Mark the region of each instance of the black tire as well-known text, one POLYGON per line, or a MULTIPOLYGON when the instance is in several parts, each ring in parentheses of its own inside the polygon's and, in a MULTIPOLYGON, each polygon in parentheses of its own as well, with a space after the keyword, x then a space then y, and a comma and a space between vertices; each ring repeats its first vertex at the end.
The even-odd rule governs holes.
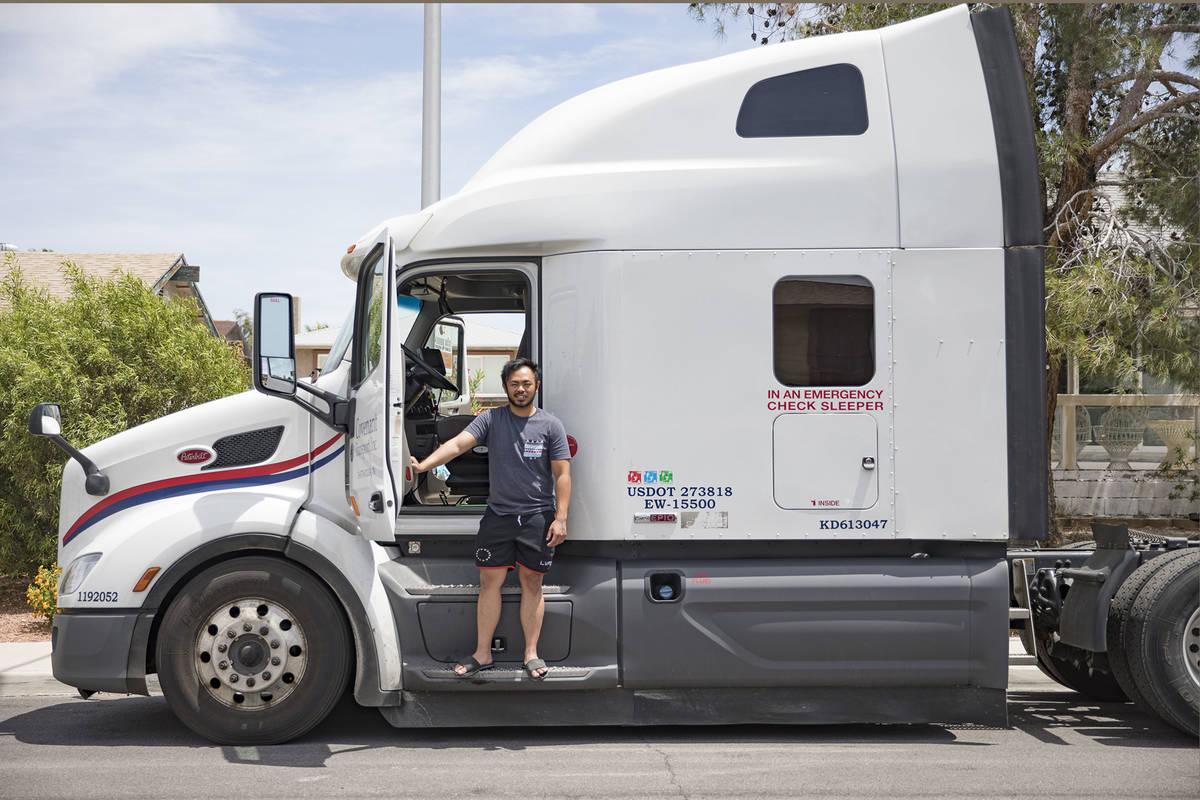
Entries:
POLYGON ((193 578, 174 599, 162 618, 155 647, 161 689, 174 714, 191 730, 219 744, 254 745, 286 742, 312 729, 328 715, 348 686, 351 661, 351 641, 342 609, 323 584, 300 566, 276 558, 257 556, 236 559, 210 567, 193 578))
POLYGON ((1189 667, 1190 659, 1200 668, 1200 633, 1192 636, 1190 628, 1200 626, 1200 550, 1191 549, 1171 560, 1155 559, 1147 565, 1154 567, 1153 574, 1137 594, 1129 614, 1123 643, 1130 673, 1143 698, 1157 715, 1172 726, 1194 737, 1200 736, 1200 674, 1189 667), (1190 653, 1184 648, 1189 641, 1194 650, 1190 653))
POLYGON ((1126 702, 1127 695, 1111 673, 1090 670, 1085 666, 1077 666, 1073 662, 1047 655, 1051 642, 1043 638, 1038 643, 1038 666, 1043 673, 1060 684, 1092 699, 1107 702, 1126 702))
POLYGON ((1148 713, 1157 714, 1154 708, 1143 695, 1132 675, 1127 655, 1128 646, 1126 640, 1130 617, 1135 599, 1150 579, 1159 568, 1176 559, 1188 554, 1189 550, 1176 550, 1155 557, 1143 563, 1128 576, 1118 589, 1111 601, 1107 619, 1106 640, 1109 665, 1115 678, 1130 700, 1148 713))

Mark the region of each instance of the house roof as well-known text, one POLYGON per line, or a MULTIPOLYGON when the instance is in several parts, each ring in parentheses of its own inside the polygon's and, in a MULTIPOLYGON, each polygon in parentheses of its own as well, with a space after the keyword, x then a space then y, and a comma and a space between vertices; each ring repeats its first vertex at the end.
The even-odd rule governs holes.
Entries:
POLYGON ((466 345, 468 349, 485 348, 517 348, 521 338, 521 333, 472 321, 469 316, 464 317, 466 345))
MULTIPOLYGON (((48 252, 13 252, 25 277, 32 282, 46 289, 53 298, 66 299, 70 294, 68 285, 63 278, 62 265, 63 261, 70 261, 81 268, 85 274, 98 277, 108 277, 119 271, 129 272, 153 288, 160 288, 157 284, 166 282, 168 274, 180 262, 186 263, 182 253, 70 253, 48 252)), ((0 267, 6 275, 9 270, 0 263, 0 267)))
POLYGON ((229 341, 245 341, 240 326, 236 320, 214 320, 213 323, 216 329, 218 336, 229 341))
MULTIPOLYGON (((190 268, 183 253, 79 253, 10 251, 26 279, 47 291, 50 296, 60 300, 70 297, 70 288, 64 277, 62 262, 70 261, 81 269, 88 276, 107 278, 119 272, 129 273, 143 281, 152 291, 161 294, 169 282, 176 281, 186 284, 199 307, 204 323, 213 333, 217 332, 210 314, 196 284, 196 268, 190 268)), ((8 275, 7 257, 0 260, 0 274, 8 275)))
POLYGON ((295 347, 300 348, 330 348, 336 340, 341 330, 340 326, 335 327, 328 327, 296 333, 294 337, 295 347))

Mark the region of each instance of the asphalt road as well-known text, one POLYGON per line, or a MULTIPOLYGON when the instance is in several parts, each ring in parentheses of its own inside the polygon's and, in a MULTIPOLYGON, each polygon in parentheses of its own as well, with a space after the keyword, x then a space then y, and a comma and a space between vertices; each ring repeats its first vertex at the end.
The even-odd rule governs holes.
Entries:
POLYGON ((960 726, 839 726, 609 727, 395 730, 376 713, 345 701, 324 724, 294 743, 271 747, 218 747, 191 734, 175 720, 162 698, 99 696, 88 701, 63 696, 0 698, 0 798, 22 798, 348 797, 428 798, 627 797, 1016 798, 1200 798, 1200 753, 1196 742, 1126 704, 1098 704, 1041 679, 1034 668, 1013 668, 1007 729, 960 726))

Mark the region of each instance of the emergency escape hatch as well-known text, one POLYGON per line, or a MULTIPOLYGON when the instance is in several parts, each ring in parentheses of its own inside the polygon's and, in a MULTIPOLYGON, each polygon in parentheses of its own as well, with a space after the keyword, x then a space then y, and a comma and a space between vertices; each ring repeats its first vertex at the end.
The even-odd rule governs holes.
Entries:
POLYGON ((878 500, 878 458, 877 425, 874 417, 864 414, 782 414, 774 420, 773 432, 774 500, 780 508, 815 510, 864 509, 872 507, 878 500))

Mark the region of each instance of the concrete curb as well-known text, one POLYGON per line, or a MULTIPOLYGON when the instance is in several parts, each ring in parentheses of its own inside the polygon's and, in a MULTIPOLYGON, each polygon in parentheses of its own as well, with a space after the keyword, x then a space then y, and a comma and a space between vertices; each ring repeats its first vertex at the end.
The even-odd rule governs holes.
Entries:
POLYGON ((76 690, 55 680, 52 675, 51 642, 17 642, 13 643, 0 643, 0 697, 10 697, 77 694, 76 690))

